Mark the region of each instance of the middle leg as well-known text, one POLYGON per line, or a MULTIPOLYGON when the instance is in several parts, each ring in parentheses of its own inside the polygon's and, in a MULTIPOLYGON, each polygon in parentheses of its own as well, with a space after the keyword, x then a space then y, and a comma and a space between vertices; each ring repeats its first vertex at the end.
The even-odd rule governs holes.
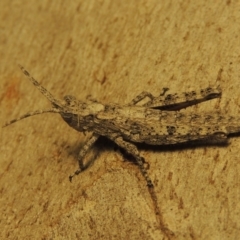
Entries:
POLYGON ((141 172, 147 183, 148 188, 149 187, 153 187, 152 181, 148 175, 146 168, 144 166, 144 162, 145 162, 143 157, 141 157, 139 152, 137 148, 134 144, 127 142, 122 139, 122 137, 117 137, 112 139, 116 144, 124 149, 129 153, 135 158, 141 172))

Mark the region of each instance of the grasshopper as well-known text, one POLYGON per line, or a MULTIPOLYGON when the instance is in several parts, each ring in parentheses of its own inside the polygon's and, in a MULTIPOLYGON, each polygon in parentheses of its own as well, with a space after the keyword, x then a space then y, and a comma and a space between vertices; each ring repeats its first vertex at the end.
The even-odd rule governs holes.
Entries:
POLYGON ((206 101, 222 96, 220 88, 214 88, 210 87, 196 91, 187 92, 180 94, 166 94, 168 89, 164 88, 162 93, 155 98, 150 92, 143 92, 136 97, 128 105, 121 105, 113 103, 107 104, 103 104, 94 100, 89 100, 86 102, 79 101, 75 97, 68 95, 61 100, 57 99, 30 75, 28 71, 21 66, 19 66, 23 73, 27 76, 30 81, 51 103, 52 107, 48 109, 29 112, 21 116, 6 123, 3 128, 22 119, 39 114, 46 113, 58 113, 69 126, 80 132, 92 132, 91 136, 80 151, 78 157, 79 168, 73 174, 68 177, 71 182, 72 178, 87 168, 83 166, 82 161, 88 151, 100 136, 104 136, 113 141, 127 152, 134 157, 139 168, 149 187, 153 187, 153 184, 144 165, 145 161, 134 143, 145 143, 151 145, 168 145, 198 141, 202 142, 225 143, 229 134, 237 132, 240 132, 239 118, 229 117, 216 113, 208 112, 201 114, 190 113, 186 114, 178 110, 206 101))

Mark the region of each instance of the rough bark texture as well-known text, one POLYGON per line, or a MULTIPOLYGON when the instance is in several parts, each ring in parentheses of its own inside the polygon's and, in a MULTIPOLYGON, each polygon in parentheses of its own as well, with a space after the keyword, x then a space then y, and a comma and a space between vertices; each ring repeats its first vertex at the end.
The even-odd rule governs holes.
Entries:
MULTIPOLYGON (((160 93, 163 87, 169 87, 172 93, 201 88, 210 85, 221 85, 223 96, 221 100, 213 100, 183 111, 203 112, 207 110, 220 111, 233 115, 240 115, 239 107, 240 51, 240 5, 238 1, 205 1, 201 0, 177 1, 152 0, 148 1, 133 0, 129 1, 116 0, 60 1, 14 1, 0 0, 0 74, 1 124, 30 110, 41 109, 49 107, 47 100, 32 86, 18 68, 17 63, 21 64, 55 96, 59 98, 68 94, 74 95, 83 101, 89 94, 103 102, 127 103, 144 89, 156 95, 160 93)), ((152 200, 144 180, 136 166, 130 162, 126 161, 119 151, 114 151, 114 144, 104 140, 98 142, 88 156, 97 158, 91 167, 70 183, 68 177, 77 167, 76 157, 87 136, 70 129, 57 114, 46 114, 27 119, 1 130, 0 149, 0 216, 1 239, 178 239, 236 239, 240 234, 240 177, 239 138, 230 138, 231 145, 225 147, 209 146, 167 149, 159 148, 140 148, 142 154, 149 163, 149 173, 154 182, 160 215, 156 216, 152 200)))

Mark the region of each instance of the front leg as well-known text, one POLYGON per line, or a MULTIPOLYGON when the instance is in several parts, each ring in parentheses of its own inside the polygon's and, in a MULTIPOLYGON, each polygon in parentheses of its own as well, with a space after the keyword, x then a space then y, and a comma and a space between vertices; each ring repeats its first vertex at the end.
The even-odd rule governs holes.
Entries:
POLYGON ((76 175, 80 174, 82 171, 86 169, 86 167, 85 169, 82 163, 82 159, 84 158, 88 151, 96 141, 99 137, 99 135, 94 133, 93 134, 87 141, 83 147, 80 151, 78 157, 79 168, 71 175, 69 177, 70 182, 71 182, 73 177, 76 175))
POLYGON ((135 158, 138 165, 142 174, 146 181, 148 187, 153 187, 152 181, 148 175, 146 168, 144 166, 144 162, 145 162, 143 157, 141 157, 139 152, 136 146, 131 143, 127 142, 122 139, 122 137, 118 137, 114 138, 109 138, 112 140, 119 146, 123 148, 124 149, 135 158))

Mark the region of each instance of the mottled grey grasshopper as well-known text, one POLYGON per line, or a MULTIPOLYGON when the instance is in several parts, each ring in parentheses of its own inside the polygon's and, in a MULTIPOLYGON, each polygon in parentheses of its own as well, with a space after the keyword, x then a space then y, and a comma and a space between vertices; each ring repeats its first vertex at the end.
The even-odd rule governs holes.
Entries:
POLYGON ((228 134, 240 131, 239 119, 209 112, 199 115, 193 113, 187 114, 177 111, 192 105, 215 98, 221 97, 221 90, 218 88, 213 88, 209 87, 198 92, 193 91, 180 94, 166 94, 167 89, 163 89, 163 92, 158 97, 154 97, 151 93, 145 92, 142 93, 132 100, 130 104, 126 105, 110 104, 103 104, 93 100, 86 102, 79 101, 75 97, 67 95, 61 100, 54 98, 53 95, 42 86, 20 65, 20 68, 38 90, 51 102, 52 108, 44 110, 40 110, 27 113, 22 116, 7 123, 3 127, 7 126, 22 119, 35 115, 45 113, 59 113, 65 122, 74 129, 81 132, 92 132, 92 136, 87 141, 83 148, 80 150, 78 158, 79 168, 69 178, 71 182, 74 175, 77 175, 84 170, 82 164, 82 160, 90 148, 100 136, 106 137, 114 142, 134 157, 146 182, 149 187, 153 186, 152 182, 148 175, 144 164, 145 160, 140 154, 134 143, 144 143, 152 145, 166 145, 177 144, 187 142, 198 141, 219 143, 226 142, 228 134), (146 101, 141 105, 135 105, 144 100, 146 101))

